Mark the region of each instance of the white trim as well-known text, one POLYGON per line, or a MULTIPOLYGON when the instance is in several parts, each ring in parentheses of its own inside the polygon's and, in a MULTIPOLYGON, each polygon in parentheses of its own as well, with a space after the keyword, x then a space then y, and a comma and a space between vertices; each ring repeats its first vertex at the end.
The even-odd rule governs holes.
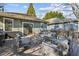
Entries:
POLYGON ((7 19, 12 21, 12 30, 10 31, 13 31, 14 25, 14 19, 8 18, 3 18, 3 29, 5 32, 5 20, 7 19))
POLYGON ((3 31, 5 31, 5 19, 3 17, 3 31))
POLYGON ((24 33, 23 29, 24 27, 23 28, 24 23, 31 24, 32 24, 34 28, 34 24, 30 22, 22 22, 22 33, 24 33))

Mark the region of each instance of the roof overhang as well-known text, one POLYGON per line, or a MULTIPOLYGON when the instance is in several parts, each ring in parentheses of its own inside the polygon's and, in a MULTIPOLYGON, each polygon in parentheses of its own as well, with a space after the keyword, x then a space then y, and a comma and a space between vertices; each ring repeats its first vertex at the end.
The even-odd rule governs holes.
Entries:
POLYGON ((29 16, 26 14, 19 13, 9 12, 0 12, 0 17, 13 18, 11 19, 20 20, 24 20, 32 22, 37 22, 48 23, 44 21, 40 21, 42 20, 35 17, 29 16))
POLYGON ((78 20, 66 19, 67 18, 63 19, 53 18, 52 19, 48 19, 45 21, 49 22, 48 25, 58 24, 62 24, 74 22, 75 24, 75 22, 79 22, 79 20, 78 20))
POLYGON ((29 16, 26 14, 19 13, 9 12, 0 12, 0 17, 11 18, 17 20, 24 20, 28 21, 33 22, 45 23, 49 25, 57 24, 61 24, 73 22, 79 22, 79 20, 75 20, 67 19, 60 19, 56 18, 58 19, 54 18, 48 19, 44 21, 42 21, 42 20, 35 17, 29 16), (50 20, 51 20, 51 21, 50 22, 50 20))

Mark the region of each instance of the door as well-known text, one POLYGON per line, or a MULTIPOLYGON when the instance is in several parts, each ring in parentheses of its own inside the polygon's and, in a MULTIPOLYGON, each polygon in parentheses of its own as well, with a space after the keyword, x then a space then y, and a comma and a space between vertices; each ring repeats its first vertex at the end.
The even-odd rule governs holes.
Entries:
POLYGON ((24 35, 27 35, 32 33, 32 27, 33 25, 32 24, 24 23, 23 24, 23 31, 24 35))

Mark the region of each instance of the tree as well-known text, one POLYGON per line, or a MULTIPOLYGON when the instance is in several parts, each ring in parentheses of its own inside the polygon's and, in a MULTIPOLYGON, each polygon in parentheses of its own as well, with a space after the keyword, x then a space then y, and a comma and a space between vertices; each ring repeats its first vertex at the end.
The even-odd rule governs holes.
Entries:
POLYGON ((44 19, 56 18, 64 19, 62 18, 64 18, 63 14, 57 11, 49 11, 51 12, 47 12, 43 18, 44 19))
POLYGON ((75 3, 71 3, 70 6, 71 4, 72 10, 73 12, 77 19, 78 17, 79 19, 79 4, 75 3))
POLYGON ((27 15, 31 16, 36 17, 35 11, 32 3, 30 3, 30 4, 27 11, 27 15))

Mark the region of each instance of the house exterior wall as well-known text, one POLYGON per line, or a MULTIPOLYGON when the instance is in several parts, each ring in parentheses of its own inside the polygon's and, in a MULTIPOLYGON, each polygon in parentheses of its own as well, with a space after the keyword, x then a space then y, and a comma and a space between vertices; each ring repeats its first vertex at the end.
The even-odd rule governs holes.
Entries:
MULTIPOLYGON (((23 20, 12 19, 13 23, 12 24, 12 31, 19 31, 23 33, 22 26, 24 25, 21 23, 25 22, 26 23, 33 24, 32 31, 33 29, 33 33, 39 33, 41 29, 46 28, 47 25, 43 24, 44 23, 35 22, 31 22, 23 20)), ((4 23, 5 19, 1 19, 0 17, 0 29, 4 29, 5 32, 5 21, 4 23)))
POLYGON ((11 29, 14 31, 18 31, 22 32, 22 22, 19 20, 14 20, 14 27, 11 29))
POLYGON ((34 22, 33 31, 35 33, 39 33, 40 32, 41 24, 42 23, 38 23, 34 22))
POLYGON ((17 31, 24 32, 22 30, 22 26, 23 24, 21 23, 26 23, 33 24, 32 31, 33 29, 33 33, 39 33, 41 29, 41 23, 33 22, 31 22, 23 20, 14 20, 14 28, 12 28, 13 31, 17 31))
POLYGON ((54 29, 64 29, 64 25, 62 24, 58 24, 56 25, 51 25, 47 26, 48 31, 49 30, 54 29))

